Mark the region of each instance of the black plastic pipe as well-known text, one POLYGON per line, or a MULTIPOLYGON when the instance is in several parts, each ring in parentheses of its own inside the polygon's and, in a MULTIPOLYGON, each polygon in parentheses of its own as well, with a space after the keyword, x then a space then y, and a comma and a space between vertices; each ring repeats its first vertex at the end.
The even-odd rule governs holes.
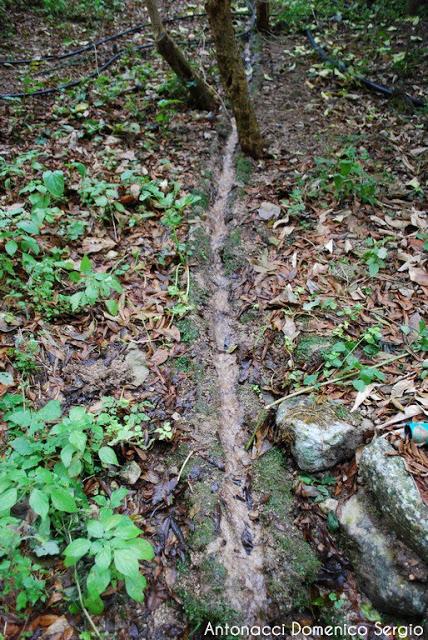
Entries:
MULTIPOLYGON (((314 37, 308 28, 305 33, 309 42, 314 50, 315 50, 322 61, 329 63, 341 71, 346 71, 348 67, 343 61, 332 59, 327 53, 322 46, 321 46, 316 42, 314 37)), ((388 97, 396 95, 395 91, 386 85, 372 81, 360 75, 356 75, 356 79, 369 89, 388 97)), ((424 107, 426 103, 423 99, 406 94, 405 95, 405 99, 416 107, 424 107)))
MULTIPOLYGON (((5 66, 14 66, 25 65, 40 62, 56 60, 61 60, 76 56, 93 49, 103 44, 114 41, 126 35, 138 32, 147 27, 151 26, 149 22, 145 23, 140 23, 115 34, 113 34, 89 43, 77 49, 61 53, 44 56, 37 58, 15 59, 10 60, 4 59, 0 59, 0 65, 5 66)), ((194 18, 202 17, 206 15, 205 13, 198 13, 185 16, 177 16, 164 20, 164 24, 168 24, 180 21, 190 20, 194 18)))

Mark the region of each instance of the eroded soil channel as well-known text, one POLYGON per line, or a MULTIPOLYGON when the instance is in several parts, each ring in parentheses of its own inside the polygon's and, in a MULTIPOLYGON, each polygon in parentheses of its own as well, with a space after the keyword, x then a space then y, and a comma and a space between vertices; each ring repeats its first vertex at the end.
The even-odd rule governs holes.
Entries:
POLYGON ((227 234, 227 215, 235 179, 234 154, 237 143, 236 129, 233 124, 225 149, 222 169, 219 176, 217 198, 208 215, 208 224, 211 241, 212 261, 210 275, 213 292, 210 302, 210 321, 215 353, 214 362, 216 368, 220 410, 218 418, 218 436, 224 452, 225 473, 220 493, 221 507, 220 536, 215 542, 217 551, 227 572, 225 587, 230 604, 236 611, 240 612, 247 623, 262 622, 262 617, 266 610, 267 596, 263 568, 263 547, 260 526, 249 518, 251 499, 245 495, 250 459, 244 448, 243 425, 243 413, 237 394, 239 371, 235 352, 237 339, 234 330, 232 312, 229 302, 230 282, 224 271, 221 253, 227 234))

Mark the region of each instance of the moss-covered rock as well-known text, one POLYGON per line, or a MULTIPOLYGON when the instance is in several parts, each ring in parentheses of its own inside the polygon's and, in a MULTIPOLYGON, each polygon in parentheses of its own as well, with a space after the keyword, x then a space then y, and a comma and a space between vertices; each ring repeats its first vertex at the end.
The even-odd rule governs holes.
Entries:
POLYGON ((297 343, 293 353, 293 358, 296 364, 300 366, 305 366, 306 369, 311 369, 316 368, 324 362, 324 353, 334 344, 334 339, 327 336, 322 336, 315 334, 309 334, 300 338, 297 343))
POLYGON ((408 472, 403 458, 395 455, 395 448, 383 438, 376 438, 364 450, 360 460, 360 473, 376 503, 382 510, 383 515, 402 540, 424 558, 428 558, 428 507, 424 502, 414 480, 408 472))
POLYGON ((277 411, 275 441, 290 446, 291 451, 300 469, 310 472, 316 472, 331 468, 337 464, 352 457, 355 451, 364 441, 366 433, 373 428, 369 420, 363 420, 357 412, 350 414, 344 406, 338 401, 326 401, 319 403, 313 397, 305 398, 289 398, 281 403, 277 411))

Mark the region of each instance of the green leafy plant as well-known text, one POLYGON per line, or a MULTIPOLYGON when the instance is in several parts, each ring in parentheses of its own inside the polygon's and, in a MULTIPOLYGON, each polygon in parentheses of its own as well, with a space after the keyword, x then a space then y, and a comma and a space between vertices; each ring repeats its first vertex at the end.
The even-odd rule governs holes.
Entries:
POLYGON ((324 158, 316 158, 317 171, 319 186, 325 191, 332 192, 338 201, 342 202, 350 199, 356 197, 364 203, 375 204, 376 202, 377 183, 374 177, 368 174, 365 169, 363 164, 369 159, 366 151, 364 150, 358 152, 354 147, 350 146, 340 151, 336 159, 324 158))
MULTIPOLYGON (((66 567, 74 565, 86 555, 81 567, 86 576, 86 606, 94 613, 100 612, 103 606, 101 596, 110 583, 124 579, 128 595, 141 602, 146 581, 140 573, 139 561, 153 558, 152 546, 140 537, 141 531, 128 516, 114 513, 126 495, 126 490, 118 489, 109 497, 97 496, 93 499, 101 507, 96 518, 84 490, 83 481, 86 476, 98 471, 103 466, 118 466, 118 461, 114 449, 106 443, 103 427, 97 423, 96 417, 81 407, 74 407, 63 417, 59 401, 51 401, 37 411, 23 406, 21 396, 6 394, 0 401, 8 436, 6 447, 7 457, 0 468, 0 522, 4 525, 0 547, 0 580, 11 567, 16 567, 16 574, 7 594, 21 608, 45 598, 44 573, 40 565, 31 559, 35 556, 64 555, 66 567), (14 513, 22 513, 23 519, 29 508, 34 513, 27 523, 14 513)), ((80 580, 76 569, 75 579, 80 580)))
POLYGON ((94 271, 92 263, 88 257, 84 256, 81 261, 79 271, 70 272, 70 280, 76 284, 83 284, 84 288, 78 291, 69 297, 72 311, 75 311, 89 305, 93 305, 98 301, 108 298, 113 291, 118 293, 122 293, 122 286, 114 275, 106 273, 94 271))
POLYGON ((85 561, 85 570, 89 562, 93 561, 86 577, 86 589, 85 606, 93 613, 98 614, 102 612, 104 607, 101 596, 111 582, 124 581, 127 593, 134 601, 143 602, 146 579, 140 572, 140 561, 150 561, 155 556, 151 544, 140 537, 141 531, 128 516, 117 514, 109 507, 101 507, 98 519, 88 520, 86 524, 86 537, 76 538, 70 542, 64 550, 64 563, 66 567, 76 566, 80 560, 85 561))
POLYGON ((379 273, 380 269, 382 269, 386 267, 385 259, 389 253, 382 243, 377 242, 371 238, 367 238, 366 245, 368 248, 362 255, 362 257, 365 261, 369 269, 369 273, 371 277, 375 277, 379 273))

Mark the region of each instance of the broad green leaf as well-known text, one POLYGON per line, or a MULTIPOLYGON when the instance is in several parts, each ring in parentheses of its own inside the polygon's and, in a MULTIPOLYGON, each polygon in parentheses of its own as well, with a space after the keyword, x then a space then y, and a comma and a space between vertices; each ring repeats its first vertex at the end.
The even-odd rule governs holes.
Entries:
POLYGON ((0 513, 7 511, 15 505, 17 501, 17 490, 18 489, 14 488, 9 489, 0 496, 0 513))
POLYGON ((87 527, 88 535, 94 538, 100 538, 104 536, 105 530, 103 525, 100 521, 96 520, 91 520, 87 523, 87 527))
POLYGON ((50 489, 51 493, 51 497, 53 505, 57 510, 62 511, 68 513, 77 513, 77 508, 76 503, 74 497, 66 490, 60 487, 54 487, 50 489))
POLYGON ((67 469, 70 466, 75 450, 73 446, 71 444, 67 444, 61 451, 60 453, 60 457, 62 462, 67 469))
POLYGON ((93 565, 87 577, 86 583, 88 592, 90 598, 101 595, 106 589, 110 583, 111 578, 111 574, 109 569, 101 569, 98 565, 93 565))
POLYGON ((98 453, 100 459, 104 464, 113 465, 119 465, 119 463, 116 454, 112 448, 107 446, 102 446, 104 447, 101 447, 98 453))
POLYGON ((154 550, 152 545, 146 540, 142 538, 135 538, 137 539, 128 540, 127 542, 128 548, 132 549, 137 555, 139 560, 151 561, 154 557, 154 550))
POLYGON ((119 572, 125 576, 133 576, 138 575, 139 571, 139 566, 138 559, 135 553, 132 549, 120 549, 114 551, 114 563, 116 568, 119 572))
POLYGON ((45 186, 49 193, 55 197, 61 197, 64 193, 64 175, 62 171, 57 170, 55 171, 45 171, 43 174, 43 181, 45 186))
POLYGON ((360 392, 364 391, 366 387, 366 383, 362 380, 361 379, 357 379, 352 382, 353 387, 359 392, 360 392))
POLYGON ((25 428, 29 427, 32 421, 32 414, 30 410, 22 409, 12 413, 9 417, 9 421, 21 427, 25 428))
POLYGON ((52 540, 48 540, 42 544, 35 547, 34 550, 37 556, 40 557, 50 555, 59 555, 60 551, 59 547, 56 541, 52 540))
POLYGON ((9 240, 5 245, 5 249, 8 255, 13 256, 16 252, 18 248, 18 244, 13 240, 9 240))
POLYGON ((49 497, 39 489, 35 488, 31 493, 29 499, 29 504, 33 511, 43 519, 47 516, 49 509, 49 497))
POLYGON ((91 261, 87 255, 85 255, 82 259, 80 263, 80 272, 84 274, 88 274, 92 272, 92 265, 91 261))
POLYGON ((82 463, 79 457, 76 454, 73 459, 69 467, 68 468, 68 472, 69 476, 73 478, 79 476, 82 470, 82 463))
POLYGON ((126 516, 122 516, 122 520, 115 529, 115 536, 121 539, 125 540, 129 540, 137 537, 141 534, 141 530, 126 516))
POLYGON ((16 224, 17 228, 24 231, 29 234, 33 234, 37 235, 39 232, 39 227, 34 221, 30 220, 21 220, 16 224))
POLYGON ((30 455, 34 452, 35 448, 35 444, 24 437, 18 437, 10 443, 11 447, 21 455, 24 456, 30 455))
POLYGON ((83 538, 77 538, 70 543, 64 550, 65 560, 64 564, 68 567, 73 565, 77 563, 89 550, 90 546, 90 540, 83 538))
POLYGON ((82 452, 84 451, 86 446, 87 438, 86 434, 81 431, 75 430, 70 434, 69 439, 70 444, 72 444, 78 451, 82 452))
POLYGON ((125 576, 125 584, 126 590, 129 596, 134 600, 141 603, 144 599, 144 591, 146 587, 147 582, 144 576, 140 574, 133 576, 125 576))
POLYGON ((121 503, 123 499, 129 492, 126 488, 122 487, 112 492, 110 499, 110 503, 113 508, 117 508, 121 503))
POLYGON ((97 566, 101 569, 106 569, 110 566, 112 558, 112 554, 110 546, 106 546, 97 553, 95 557, 95 562, 97 566))
POLYGON ((99 596, 95 596, 93 597, 89 597, 84 600, 84 603, 89 612, 95 615, 99 615, 103 612, 104 608, 104 604, 102 600, 99 596))
POLYGON ((119 306, 117 301, 113 299, 110 299, 105 301, 105 305, 110 315, 115 316, 118 314, 119 310, 119 306))
POLYGON ((39 419, 45 422, 49 422, 57 420, 61 417, 61 403, 57 400, 51 400, 39 411, 37 415, 39 419))

